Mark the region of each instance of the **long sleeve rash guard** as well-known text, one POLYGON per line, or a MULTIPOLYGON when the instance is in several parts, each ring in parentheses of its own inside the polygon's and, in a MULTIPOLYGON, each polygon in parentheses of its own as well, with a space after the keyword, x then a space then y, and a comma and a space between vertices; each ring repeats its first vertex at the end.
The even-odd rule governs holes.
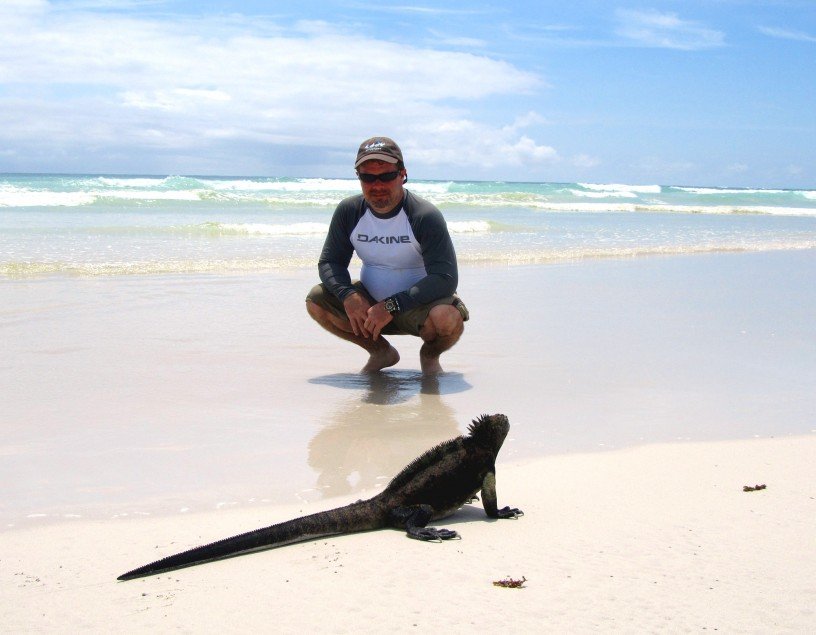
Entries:
POLYGON ((454 294, 458 283, 458 272, 454 248, 443 215, 434 205, 406 190, 402 205, 387 215, 374 214, 368 207, 362 195, 353 196, 342 201, 335 210, 318 264, 320 279, 332 293, 342 301, 354 290, 348 269, 354 250, 363 263, 360 275, 362 283, 377 302, 391 296, 396 296, 402 311, 454 294))

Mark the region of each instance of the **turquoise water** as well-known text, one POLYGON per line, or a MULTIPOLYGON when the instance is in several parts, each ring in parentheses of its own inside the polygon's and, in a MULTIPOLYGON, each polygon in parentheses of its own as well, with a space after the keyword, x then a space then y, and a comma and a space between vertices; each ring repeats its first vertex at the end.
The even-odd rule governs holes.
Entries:
MULTIPOLYGON (((49 275, 97 275, 254 272, 314 266, 333 210, 338 201, 360 190, 352 179, 318 179, 40 175, 1 175, 0 180, 0 275, 14 278, 49 275)), ((416 181, 406 186, 443 209, 462 264, 522 264, 667 254, 806 249, 816 248, 816 190, 776 190, 619 184, 459 182, 416 181)))

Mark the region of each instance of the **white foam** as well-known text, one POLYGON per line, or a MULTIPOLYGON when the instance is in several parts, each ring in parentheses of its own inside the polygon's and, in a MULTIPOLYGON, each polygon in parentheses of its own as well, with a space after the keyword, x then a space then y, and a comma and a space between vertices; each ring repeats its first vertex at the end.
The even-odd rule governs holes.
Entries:
POLYGON ((94 194, 83 192, 62 192, 36 191, 25 188, 3 187, 0 191, 0 207, 73 207, 92 204, 96 199, 94 194))
POLYGON ((294 235, 307 235, 326 234, 329 226, 325 223, 305 222, 285 225, 277 225, 258 223, 217 223, 213 225, 214 229, 230 233, 253 235, 267 235, 271 236, 294 235))
MULTIPOLYGON (((360 192, 359 182, 355 179, 302 178, 293 180, 248 180, 242 179, 234 180, 200 179, 202 184, 216 191, 222 192, 287 193, 309 193, 318 192, 351 194, 360 192)), ((450 189, 453 182, 412 182, 408 187, 419 194, 446 194, 450 189)))
POLYGON ((659 185, 638 185, 616 184, 604 184, 578 183, 579 186, 588 190, 603 192, 624 192, 648 194, 660 194, 663 188, 659 185))
POLYGON ((127 200, 134 201, 142 200, 146 201, 157 200, 196 201, 201 199, 198 192, 189 190, 169 191, 125 190, 74 192, 61 192, 39 191, 22 188, 2 188, 0 192, 0 207, 74 207, 94 204, 101 199, 127 200))
POLYGON ((608 212, 641 213, 705 214, 723 215, 734 214, 759 214, 783 216, 816 216, 816 209, 812 208, 786 207, 746 205, 722 205, 718 206, 706 205, 643 204, 635 203, 591 203, 577 201, 573 203, 556 203, 544 201, 529 203, 523 205, 545 211, 574 212, 601 213, 608 212))
POLYGON ((406 187, 421 194, 445 194, 449 192, 454 182, 412 182, 406 187))
POLYGON ((491 225, 488 221, 478 220, 472 221, 452 221, 447 223, 450 233, 478 233, 489 232, 491 229, 491 225))
POLYGON ((327 193, 323 196, 307 196, 305 195, 296 197, 276 196, 267 196, 259 199, 248 197, 238 200, 256 201, 280 206, 284 205, 293 206, 319 206, 324 207, 328 206, 335 207, 339 201, 338 197, 330 193, 327 193))
POLYGON ((166 184, 168 180, 174 177, 156 178, 130 177, 126 178, 100 177, 96 180, 103 185, 113 187, 139 187, 143 188, 150 187, 158 187, 166 184))
POLYGON ((557 248, 541 250, 515 250, 507 252, 476 252, 458 251, 457 256, 460 264, 497 264, 518 265, 615 258, 628 258, 658 256, 687 255, 711 253, 731 253, 813 249, 816 248, 816 241, 805 240, 799 241, 786 241, 781 240, 750 244, 734 244, 713 242, 709 244, 638 246, 627 245, 604 247, 592 247, 586 246, 570 248, 557 248))
POLYGON ((602 191, 595 191, 587 192, 573 189, 568 191, 573 195, 577 197, 588 198, 637 198, 638 195, 632 191, 620 191, 616 190, 602 191))
POLYGON ((243 192, 334 192, 359 191, 359 185, 357 181, 352 179, 327 179, 317 178, 315 179, 300 179, 289 181, 224 180, 216 180, 202 179, 202 183, 218 191, 243 192))
POLYGON ((91 192, 90 194, 96 198, 118 199, 125 200, 165 200, 194 201, 201 200, 200 193, 194 190, 160 191, 135 190, 133 191, 119 191, 91 192))
POLYGON ((762 194, 785 194, 786 190, 770 189, 744 189, 734 188, 730 189, 724 188, 698 187, 691 187, 671 186, 671 189, 694 194, 707 195, 717 195, 762 194))
POLYGON ((0 262, 0 276, 6 276, 10 278, 32 278, 54 275, 64 275, 84 277, 206 273, 227 274, 293 269, 310 268, 314 266, 315 258, 312 253, 307 256, 248 259, 213 259, 191 260, 172 259, 148 261, 69 262, 61 261, 37 262, 0 262))

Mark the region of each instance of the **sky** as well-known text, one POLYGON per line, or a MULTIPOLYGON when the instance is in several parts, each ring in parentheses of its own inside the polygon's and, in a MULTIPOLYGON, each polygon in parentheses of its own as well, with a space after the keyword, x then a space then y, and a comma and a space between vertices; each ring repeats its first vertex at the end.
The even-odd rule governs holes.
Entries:
POLYGON ((248 176, 353 177, 353 160, 360 142, 373 135, 391 136, 401 145, 411 178, 801 188, 816 189, 816 2, 812 0, 620 0, 438 1, 302 0, 291 2, 209 0, 0 0, 0 172, 248 176))

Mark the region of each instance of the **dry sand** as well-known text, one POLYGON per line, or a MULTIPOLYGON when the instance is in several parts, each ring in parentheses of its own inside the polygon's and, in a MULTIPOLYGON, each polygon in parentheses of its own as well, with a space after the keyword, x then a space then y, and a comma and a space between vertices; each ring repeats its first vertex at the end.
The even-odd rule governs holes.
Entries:
POLYGON ((137 565, 212 540, 354 499, 348 498, 297 507, 291 506, 139 520, 80 521, 1 534, 3 632, 406 632, 417 631, 600 632, 813 632, 816 627, 816 503, 813 486, 816 437, 725 442, 661 444, 605 453, 557 456, 524 463, 497 465, 499 502, 523 507, 525 516, 515 521, 486 521, 481 508, 469 506, 441 525, 456 528, 463 540, 437 544, 418 543, 394 529, 322 539, 129 582, 116 582, 115 576, 137 565), (527 578, 520 589, 496 587, 493 581, 527 578), (744 493, 743 485, 767 484, 764 490, 744 493))

